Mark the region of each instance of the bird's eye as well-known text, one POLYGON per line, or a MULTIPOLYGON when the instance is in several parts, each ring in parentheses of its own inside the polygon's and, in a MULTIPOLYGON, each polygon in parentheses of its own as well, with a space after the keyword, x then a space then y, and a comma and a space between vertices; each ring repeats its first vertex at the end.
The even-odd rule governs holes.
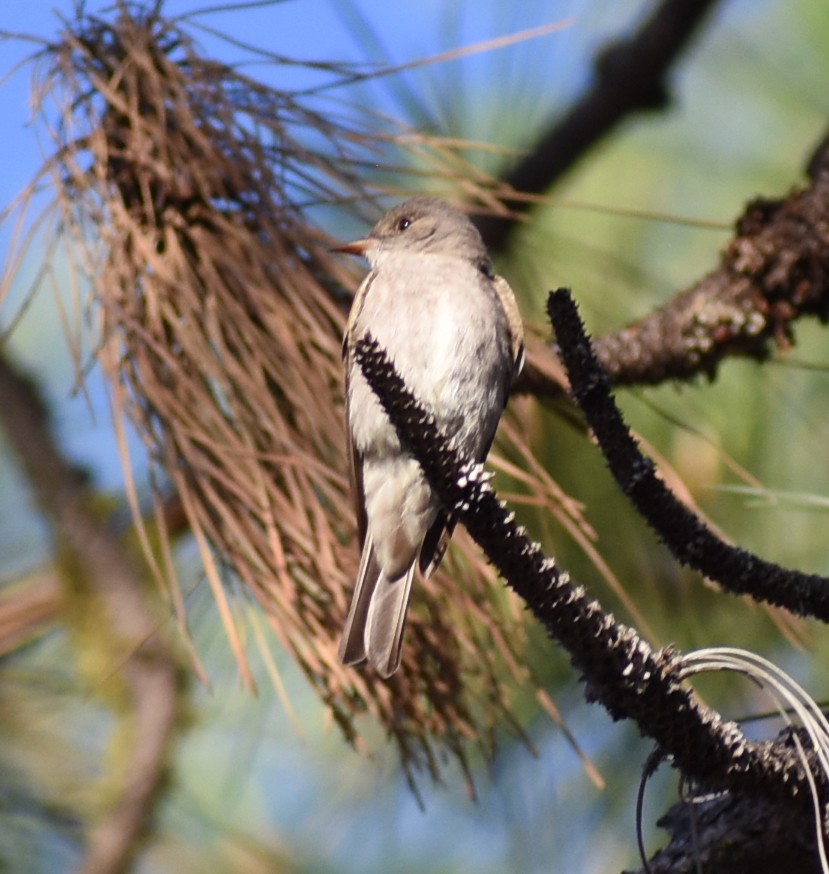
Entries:
POLYGON ((397 230, 401 232, 405 231, 411 224, 411 220, 407 217, 402 217, 397 224, 397 230))

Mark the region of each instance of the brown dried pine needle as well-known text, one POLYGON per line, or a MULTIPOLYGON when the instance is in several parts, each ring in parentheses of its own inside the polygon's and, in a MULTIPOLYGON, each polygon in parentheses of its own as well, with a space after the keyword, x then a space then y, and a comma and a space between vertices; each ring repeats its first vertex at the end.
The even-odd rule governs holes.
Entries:
MULTIPOLYGON (((410 777, 419 768, 437 776, 448 751, 467 770, 469 741, 489 749, 496 726, 516 726, 509 690, 530 675, 522 663, 523 619, 467 538, 462 538, 445 568, 414 601, 401 670, 388 682, 337 663, 336 649, 358 560, 354 518, 346 472, 340 343, 355 272, 330 250, 331 240, 307 220, 297 203, 372 203, 384 190, 363 180, 367 161, 398 161, 403 127, 376 135, 353 120, 334 120, 308 108, 299 96, 267 88, 225 65, 203 59, 187 33, 155 12, 123 7, 114 22, 80 14, 43 54, 49 68, 42 93, 52 93, 61 108, 54 161, 64 228, 79 241, 101 319, 100 360, 111 383, 118 415, 130 417, 145 441, 156 470, 177 489, 242 671, 248 673, 243 635, 223 585, 222 572, 230 568, 258 601, 278 635, 353 743, 359 742, 353 719, 363 712, 373 713, 395 739, 410 777)), ((480 173, 465 172, 455 146, 416 137, 417 162, 465 179, 454 188, 492 209, 498 206, 480 173)), ((169 580, 171 604, 182 605, 174 580, 169 580)))

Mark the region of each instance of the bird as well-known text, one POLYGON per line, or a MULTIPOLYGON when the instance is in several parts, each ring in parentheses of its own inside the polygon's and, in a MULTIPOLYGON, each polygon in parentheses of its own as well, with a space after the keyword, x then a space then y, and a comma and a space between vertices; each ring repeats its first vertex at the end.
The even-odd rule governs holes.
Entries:
POLYGON ((524 357, 523 325, 513 292, 504 278, 497 276, 480 234, 467 215, 440 198, 418 195, 385 212, 366 237, 337 247, 334 251, 363 256, 371 268, 353 299, 343 341, 347 431, 351 478, 362 556, 339 651, 339 660, 347 666, 368 662, 382 678, 389 678, 399 667, 409 598, 416 567, 426 579, 441 562, 456 521, 440 503, 415 459, 402 448, 395 430, 354 359, 358 341, 369 334, 382 347, 419 403, 432 413, 441 432, 462 453, 480 462, 486 458, 505 408, 513 379, 520 372, 524 357))

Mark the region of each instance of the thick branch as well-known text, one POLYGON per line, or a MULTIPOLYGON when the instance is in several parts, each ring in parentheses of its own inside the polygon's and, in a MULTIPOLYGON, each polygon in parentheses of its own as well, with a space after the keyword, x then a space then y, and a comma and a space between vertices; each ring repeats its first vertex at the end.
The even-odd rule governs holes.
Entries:
POLYGON ((597 440, 610 469, 620 487, 680 562, 697 570, 733 594, 748 594, 759 600, 786 608, 801 616, 811 616, 829 622, 829 578, 782 568, 742 549, 725 543, 675 497, 659 477, 652 461, 641 453, 610 393, 608 381, 595 356, 569 292, 562 289, 549 295, 548 308, 571 382, 571 390, 597 440))
POLYGON ((102 601, 126 659, 121 670, 131 694, 133 742, 120 793, 91 834, 81 874, 112 874, 126 870, 139 845, 166 773, 168 751, 175 729, 179 697, 178 672, 170 646, 156 628, 158 620, 148 605, 145 583, 118 538, 107 529, 106 521, 93 509, 93 499, 84 476, 61 455, 54 442, 46 409, 33 383, 14 369, 8 360, 0 356, 0 415, 7 435, 34 490, 39 507, 51 523, 60 547, 80 579, 102 601))
POLYGON ((595 354, 614 384, 658 383, 668 379, 686 379, 702 373, 713 376, 720 361, 727 356, 741 356, 764 360, 768 355, 771 344, 789 345, 793 320, 805 316, 816 316, 824 322, 829 318, 829 160, 825 149, 817 153, 810 167, 814 177, 810 185, 779 200, 758 199, 750 204, 737 224, 736 236, 726 248, 717 269, 652 314, 629 327, 595 340, 595 354))
POLYGON ((741 793, 758 792, 775 799, 809 798, 804 774, 792 751, 771 743, 749 742, 737 726, 704 706, 678 678, 682 657, 671 648, 655 652, 632 629, 622 625, 556 568, 498 500, 481 465, 459 458, 436 428, 433 418, 418 405, 381 349, 370 338, 359 342, 356 355, 364 374, 396 428, 402 443, 417 459, 442 502, 456 513, 509 585, 520 595, 551 636, 564 647, 586 684, 588 699, 600 702, 615 719, 630 718, 670 756, 685 775, 712 789, 730 788, 741 793))
MULTIPOLYGON (((661 109, 670 104, 666 79, 670 67, 691 40, 708 12, 716 5, 717 0, 664 0, 631 38, 607 46, 598 56, 595 65, 596 79, 591 89, 542 137, 528 156, 505 176, 504 183, 517 192, 536 194, 544 192, 595 144, 627 116, 639 111, 661 109)), ((478 224, 488 247, 494 250, 504 246, 514 224, 511 219, 489 216, 481 219, 478 224)), ((526 200, 504 198, 514 212, 525 211, 529 205, 526 200)))
POLYGON ((671 838, 669 844, 657 852, 648 862, 648 870, 636 874, 696 874, 700 871, 710 874, 736 874, 749 871, 753 874, 780 874, 785 871, 800 874, 818 874, 822 871, 816 845, 814 820, 797 807, 774 804, 757 797, 748 798, 725 794, 702 800, 696 798, 676 804, 659 820, 658 825, 668 830, 671 838))

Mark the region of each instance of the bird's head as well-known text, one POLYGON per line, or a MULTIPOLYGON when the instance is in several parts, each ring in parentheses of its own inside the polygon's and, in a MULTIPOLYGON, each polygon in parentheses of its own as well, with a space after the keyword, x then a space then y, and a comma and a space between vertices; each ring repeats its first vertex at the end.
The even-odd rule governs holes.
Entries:
POLYGON ((490 263, 484 244, 478 231, 466 215, 446 202, 437 198, 421 196, 408 200, 385 213, 365 238, 336 247, 334 251, 363 255, 373 267, 378 266, 387 257, 396 252, 435 254, 463 258, 483 268, 488 268, 490 263))

